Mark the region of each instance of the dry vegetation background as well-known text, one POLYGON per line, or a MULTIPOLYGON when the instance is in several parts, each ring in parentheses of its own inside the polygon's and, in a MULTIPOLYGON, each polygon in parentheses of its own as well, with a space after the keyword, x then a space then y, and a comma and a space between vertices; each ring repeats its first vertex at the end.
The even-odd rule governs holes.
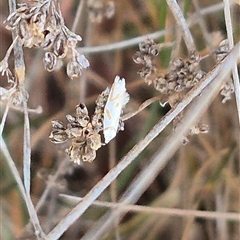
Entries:
MULTIPOLYGON (((103 18, 101 22, 93 22, 89 15, 87 3, 95 4, 100 1, 88 0, 77 1, 69 0, 60 2, 65 24, 71 29, 75 23, 75 33, 79 34, 83 39, 79 46, 79 51, 84 53, 91 65, 81 77, 71 80, 66 74, 66 65, 62 66, 59 71, 47 72, 42 64, 43 50, 23 48, 26 67, 26 88, 29 94, 28 107, 32 109, 43 109, 39 112, 33 111, 29 113, 31 132, 31 198, 37 212, 41 227, 47 235, 59 221, 63 219, 79 200, 67 198, 61 194, 83 197, 110 171, 131 148, 137 144, 170 109, 168 104, 163 107, 155 102, 130 119, 125 122, 125 130, 107 145, 98 149, 96 159, 91 163, 85 162, 80 166, 69 161, 64 151, 67 145, 55 145, 49 141, 52 119, 59 119, 66 122, 66 114, 73 114, 75 107, 80 101, 85 103, 92 115, 97 96, 107 87, 111 85, 116 75, 126 78, 126 88, 130 95, 130 101, 124 110, 125 113, 133 112, 146 100, 160 94, 153 87, 147 85, 137 72, 142 67, 133 62, 132 57, 138 49, 139 36, 147 37, 152 33, 169 29, 161 34, 153 36, 157 43, 170 43, 170 47, 163 47, 155 62, 159 70, 166 73, 170 58, 188 58, 188 52, 180 31, 168 5, 165 0, 130 0, 115 1, 115 14, 111 19, 103 18), (83 2, 81 14, 77 17, 77 11, 83 2), (103 46, 101 52, 91 46, 103 46)), ((125 239, 137 240, 144 239, 192 239, 196 240, 215 239, 221 240, 228 239, 236 240, 240 238, 240 211, 239 122, 234 93, 231 99, 223 104, 222 96, 218 95, 207 109, 201 113, 201 121, 209 125, 209 133, 191 136, 187 145, 180 144, 176 152, 169 150, 169 159, 163 163, 154 179, 131 200, 122 205, 120 199, 132 192, 131 182, 145 172, 152 161, 159 158, 159 153, 167 138, 173 131, 172 123, 166 127, 135 159, 101 194, 96 202, 88 207, 83 213, 66 231, 59 239, 125 239)), ((5 144, 21 176, 23 167, 23 135, 24 117, 21 109, 10 108, 2 136, 0 186, 1 208, 0 221, 1 225, 0 239, 37 239, 30 224, 28 211, 13 174, 9 167, 6 153, 3 149, 5 144)), ((212 55, 221 40, 227 38, 223 2, 219 0, 206 1, 190 0, 177 1, 189 26, 197 48, 201 56, 210 55, 201 62, 201 68, 208 73, 216 63, 212 55)), ((6 52, 12 41, 11 32, 5 29, 3 22, 9 15, 8 1, 0 1, 0 59, 4 58, 6 52)), ((239 16, 240 12, 239 1, 230 1, 233 26, 234 43, 238 42, 240 38, 239 16)), ((6 102, 1 100, 1 116, 6 106, 6 102)), ((1 86, 7 86, 6 78, 1 77, 1 86)), ((13 53, 8 61, 13 69, 13 53)), ((58 239, 53 237, 44 239, 58 239)))

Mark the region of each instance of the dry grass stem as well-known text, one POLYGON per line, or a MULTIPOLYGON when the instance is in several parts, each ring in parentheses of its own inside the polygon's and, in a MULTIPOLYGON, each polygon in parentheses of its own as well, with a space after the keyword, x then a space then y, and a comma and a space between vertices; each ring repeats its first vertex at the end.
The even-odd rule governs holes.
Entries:
POLYGON ((14 162, 10 154, 6 144, 4 140, 1 135, 0 139, 1 145, 1 151, 6 160, 7 163, 14 177, 19 189, 22 196, 25 201, 29 214, 31 221, 32 224, 35 230, 35 234, 38 240, 44 238, 45 235, 40 225, 39 220, 32 202, 30 196, 26 191, 23 184, 17 168, 16 167, 14 162))
MULTIPOLYGON (((240 220, 239 214, 227 212, 227 213, 223 212, 223 213, 218 212, 202 211, 194 210, 165 208, 160 208, 144 206, 127 204, 110 202, 99 201, 97 200, 93 202, 93 205, 113 209, 113 210, 117 208, 120 212, 136 212, 154 214, 158 214, 162 215, 162 214, 170 216, 191 217, 193 216, 197 218, 201 218, 206 219, 204 218, 213 219, 222 219, 235 221, 239 222, 240 220)), ((76 204, 83 200, 83 198, 71 196, 71 195, 60 194, 60 197, 62 197, 64 201, 65 201, 71 204, 76 204)))
POLYGON ((175 18, 176 21, 178 26, 179 26, 182 32, 183 37, 186 45, 189 51, 190 52, 194 50, 196 50, 195 44, 191 33, 189 29, 186 21, 178 4, 176 0, 167 0, 167 2, 172 13, 175 18))

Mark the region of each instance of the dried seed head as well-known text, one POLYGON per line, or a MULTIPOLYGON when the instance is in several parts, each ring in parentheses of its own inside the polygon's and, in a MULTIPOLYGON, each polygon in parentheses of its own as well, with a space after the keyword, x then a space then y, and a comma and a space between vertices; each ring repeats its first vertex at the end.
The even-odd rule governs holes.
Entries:
POLYGON ((144 65, 145 64, 144 55, 142 52, 138 51, 134 54, 133 59, 133 60, 135 63, 144 65))
POLYGON ((103 130, 103 126, 104 108, 105 107, 110 91, 109 87, 108 89, 107 87, 98 97, 96 101, 96 106, 92 119, 92 124, 95 131, 98 132, 103 130))
POLYGON ((90 119, 86 105, 84 103, 80 103, 75 107, 76 115, 67 114, 66 117, 68 122, 66 128, 60 120, 52 120, 52 127, 53 129, 49 137, 50 141, 54 143, 61 143, 69 139, 71 140, 71 145, 66 151, 72 161, 79 164, 83 161, 87 161, 92 162, 96 156, 96 152, 102 145, 101 136, 98 132, 103 131, 105 137, 114 131, 114 138, 118 131, 124 129, 124 124, 120 117, 122 109, 129 100, 129 96, 125 88, 125 79, 121 79, 117 76, 111 89, 108 88, 100 94, 96 102, 96 107, 92 119, 90 119), (106 116, 105 112, 108 112, 108 117, 111 117, 106 120, 106 116), (110 94, 110 90, 112 98, 109 98, 110 94), (109 128, 111 131, 109 134, 109 128))
POLYGON ((53 48, 53 51, 56 56, 60 58, 64 58, 66 56, 67 52, 67 50, 66 39, 60 34, 55 40, 53 48))
POLYGON ((59 120, 52 120, 52 128, 59 130, 65 130, 66 128, 64 126, 63 122, 59 120))
POLYGON ((149 38, 147 39, 143 42, 139 44, 139 48, 141 52, 146 54, 150 54, 151 50, 150 52, 151 47, 156 45, 153 39, 149 39, 149 38))
POLYGON ((76 117, 73 116, 69 114, 67 114, 66 117, 69 123, 76 123, 76 117))
POLYGON ((85 138, 84 138, 83 134, 83 130, 80 126, 76 126, 68 124, 68 127, 66 131, 70 139, 71 138, 77 138, 79 142, 83 142, 85 138))
POLYGON ((68 136, 66 132, 64 131, 66 130, 55 130, 51 132, 49 138, 50 141, 56 144, 58 143, 62 143, 68 140, 68 136))
POLYGON ((49 137, 50 141, 54 143, 61 143, 67 140, 67 139, 71 139, 71 145, 66 151, 69 156, 71 161, 79 164, 83 161, 93 161, 96 156, 96 150, 100 148, 102 144, 101 141, 101 137, 93 126, 90 120, 87 109, 84 103, 81 103, 76 106, 76 117, 69 114, 66 116, 68 123, 66 129, 62 122, 58 120, 52 120, 52 126, 53 130, 49 137))
POLYGON ((77 62, 81 65, 81 67, 85 69, 89 67, 90 66, 89 62, 85 57, 83 54, 79 54, 77 58, 77 62))
POLYGON ((87 147, 88 145, 91 149, 96 151, 97 150, 102 146, 101 140, 101 136, 98 133, 94 132, 88 137, 90 138, 87 138, 87 147))
POLYGON ((69 38, 68 40, 67 38, 67 46, 70 48, 75 48, 77 44, 78 40, 77 42, 77 39, 73 38, 69 38))
POLYGON ((192 51, 191 50, 189 59, 190 63, 199 63, 200 61, 200 56, 199 52, 195 51, 192 51))
MULTIPOLYGON (((82 41, 81 37, 72 32, 65 26, 64 21, 60 12, 59 1, 47 0, 42 1, 33 1, 30 3, 18 4, 19 8, 9 16, 5 22, 7 30, 16 30, 18 38, 23 45, 28 48, 37 47, 42 47, 46 52, 43 60, 45 68, 49 71, 51 71, 57 68, 58 59, 63 58, 66 56, 69 49, 75 50, 78 41, 82 41)), ((71 78, 76 77, 81 75, 81 68, 86 68, 90 65, 86 58, 78 53, 77 58, 74 54, 67 67, 68 74, 71 78)))
POLYGON ((83 152, 82 153, 82 161, 86 161, 91 162, 96 158, 96 151, 89 148, 85 148, 83 152))
POLYGON ((100 1, 89 1, 88 4, 89 17, 92 22, 96 22, 98 23, 102 22, 103 16, 103 3, 100 1))
POLYGON ((154 81, 154 88, 162 93, 166 93, 167 89, 167 81, 164 77, 160 75, 160 76, 157 77, 154 81))
POLYGON ((0 63, 0 72, 2 76, 6 75, 8 82, 11 83, 15 84, 15 79, 13 75, 8 66, 7 58, 5 57, 0 63))
POLYGON ((76 109, 75 110, 77 115, 82 116, 88 115, 88 111, 86 105, 83 103, 79 103, 76 107, 76 109))
POLYGON ((78 77, 82 75, 82 68, 80 64, 76 61, 72 60, 70 60, 67 65, 67 75, 72 79, 76 77, 78 77))
POLYGON ((221 41, 218 48, 215 53, 216 53, 216 57, 217 61, 221 61, 227 54, 229 51, 229 43, 228 39, 224 39, 226 40, 221 41))
POLYGON ((174 69, 178 70, 181 70, 184 66, 184 61, 180 58, 178 59, 176 59, 171 62, 171 64, 173 68, 172 70, 176 70, 174 69))
POLYGON ((46 52, 43 59, 45 69, 51 72, 52 71, 56 69, 57 65, 57 57, 54 53, 50 52, 46 52))
POLYGON ((159 50, 159 46, 155 43, 153 39, 148 39, 139 44, 140 51, 136 52, 133 57, 135 63, 145 65, 138 73, 144 80, 148 85, 153 84, 155 89, 159 91, 163 94, 169 95, 175 92, 179 93, 185 89, 188 89, 194 86, 205 74, 204 72, 199 69, 200 56, 198 52, 192 51, 190 54, 189 60, 185 61, 180 58, 174 60, 170 62, 169 70, 166 74, 159 76, 159 72, 155 65, 154 61, 154 57, 158 54, 159 50))
POLYGON ((90 120, 90 118, 87 114, 86 116, 81 117, 77 119, 78 123, 82 126, 80 127, 85 127, 89 124, 90 120))
POLYGON ((144 78, 145 82, 149 85, 152 84, 153 80, 152 81, 151 75, 155 73, 156 69, 154 68, 152 68, 147 66, 145 67, 144 67, 138 71, 138 73, 140 76, 140 77, 144 78))
POLYGON ((78 164, 79 165, 81 164, 82 160, 81 152, 79 148, 75 146, 71 145, 68 149, 65 150, 68 155, 70 159, 70 161, 74 161, 73 162, 78 164))
POLYGON ((209 126, 206 124, 200 123, 196 125, 190 129, 190 131, 189 135, 194 135, 204 133, 208 133, 209 131, 209 126))
POLYGON ((220 92, 220 93, 224 98, 222 99, 222 103, 225 103, 226 101, 231 99, 231 96, 234 91, 234 87, 232 79, 233 78, 229 78, 225 83, 222 88, 220 92))

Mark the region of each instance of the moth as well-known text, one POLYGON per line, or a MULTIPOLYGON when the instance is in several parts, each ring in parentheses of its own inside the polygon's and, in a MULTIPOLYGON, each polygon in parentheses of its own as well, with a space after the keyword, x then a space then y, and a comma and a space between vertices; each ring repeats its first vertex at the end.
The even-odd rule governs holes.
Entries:
POLYGON ((115 137, 119 129, 119 125, 120 117, 122 110, 129 100, 129 95, 126 91, 125 84, 125 79, 118 76, 116 76, 113 84, 110 90, 105 107, 104 108, 103 128, 103 132, 105 141, 106 144, 115 137))

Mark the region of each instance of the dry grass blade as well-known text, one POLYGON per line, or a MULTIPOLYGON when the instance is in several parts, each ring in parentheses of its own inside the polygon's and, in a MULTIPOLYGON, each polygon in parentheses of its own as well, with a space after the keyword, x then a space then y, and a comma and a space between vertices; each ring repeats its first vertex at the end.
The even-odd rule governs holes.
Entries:
MULTIPOLYGON (((137 205, 126 204, 101 201, 97 200, 93 202, 93 205, 97 205, 96 206, 108 208, 113 210, 116 209, 121 212, 137 212, 161 215, 163 215, 161 214, 168 215, 185 217, 187 216, 191 217, 193 216, 197 218, 201 218, 206 219, 204 218, 213 219, 223 219, 235 221, 239 222, 240 218, 238 213, 234 213, 228 212, 230 213, 210 212, 193 210, 165 208, 158 208, 145 206, 137 205)), ((60 198, 61 197, 68 203, 72 204, 76 204, 80 202, 83 198, 71 196, 71 195, 60 194, 60 198)))

